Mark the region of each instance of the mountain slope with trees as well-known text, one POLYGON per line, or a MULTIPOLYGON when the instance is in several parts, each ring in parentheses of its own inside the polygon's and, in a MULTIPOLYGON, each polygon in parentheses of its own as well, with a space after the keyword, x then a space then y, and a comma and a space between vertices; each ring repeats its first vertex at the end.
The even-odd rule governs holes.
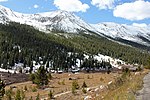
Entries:
POLYGON ((86 22, 79 17, 73 13, 65 11, 59 10, 57 11, 45 12, 34 14, 25 14, 17 12, 14 11, 8 8, 1 5, 0 6, 0 23, 6 24, 7 23, 11 22, 15 22, 32 26, 37 29, 43 32, 49 33, 53 32, 58 33, 72 33, 76 35, 81 34, 81 33, 86 35, 89 34, 94 35, 92 34, 99 35, 102 37, 107 38, 113 41, 126 44, 131 46, 140 48, 145 49, 150 51, 150 29, 148 26, 142 27, 137 26, 135 25, 119 24, 111 22, 105 22, 97 24, 91 24, 86 22))
MULTIPOLYGON (((30 26, 16 23, 12 22, 12 23, 4 25, 2 23, 0 26, 0 61, 1 67, 6 68, 4 69, 11 68, 16 63, 23 63, 24 67, 29 66, 32 71, 33 67, 33 61, 36 61, 36 63, 40 63, 40 61, 43 61, 42 65, 47 64, 48 68, 50 64, 46 63, 51 63, 53 67, 63 69, 68 68, 74 65, 76 65, 76 60, 78 59, 83 60, 84 56, 84 54, 86 54, 92 57, 94 55, 101 54, 106 55, 123 60, 129 63, 131 63, 146 64, 145 60, 150 56, 148 52, 135 48, 119 44, 120 43, 113 42, 105 38, 99 36, 84 34, 80 33, 82 34, 56 33, 46 34, 37 30, 30 26), (71 52, 71 55, 69 56, 68 52, 71 52)), ((87 61, 92 63, 88 66, 93 66, 95 62, 91 62, 93 59, 87 61)))

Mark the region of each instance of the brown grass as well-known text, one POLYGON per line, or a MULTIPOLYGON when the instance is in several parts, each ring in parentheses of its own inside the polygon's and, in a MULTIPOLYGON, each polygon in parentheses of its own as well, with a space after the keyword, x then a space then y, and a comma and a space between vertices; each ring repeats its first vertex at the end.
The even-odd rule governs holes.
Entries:
MULTIPOLYGON (((81 87, 84 81, 85 81, 88 87, 91 87, 103 85, 107 85, 109 81, 114 81, 114 79, 120 74, 114 73, 109 74, 97 73, 91 73, 87 74, 83 73, 77 74, 67 73, 63 73, 65 74, 52 74, 53 78, 54 79, 50 80, 49 84, 49 88, 45 89, 46 90, 38 89, 37 92, 33 92, 33 88, 37 86, 31 83, 33 82, 28 81, 30 82, 19 83, 13 84, 9 86, 5 86, 7 91, 10 87, 11 86, 15 86, 18 88, 13 89, 14 93, 17 89, 23 90, 25 86, 27 87, 27 91, 25 91, 26 99, 28 99, 32 96, 34 100, 38 93, 40 94, 40 98, 44 98, 48 97, 48 94, 50 90, 54 92, 53 93, 54 95, 68 91, 71 91, 72 80, 69 80, 69 78, 73 78, 77 79, 78 83, 80 86, 81 87)), ((80 100, 84 97, 80 95, 84 95, 84 94, 79 92, 77 95, 68 94, 61 96, 61 99, 63 100, 62 97, 66 99, 64 100, 70 100, 71 97, 73 99, 71 100, 75 100, 80 99, 80 100)), ((60 100, 60 97, 56 98, 56 99, 60 100)))
POLYGON ((100 95, 102 96, 97 97, 98 100, 103 98, 103 100, 135 100, 135 94, 137 91, 137 90, 141 89, 143 82, 143 78, 148 72, 148 70, 144 70, 143 72, 140 72, 140 74, 136 75, 133 73, 131 75, 127 80, 129 81, 124 82, 123 85, 122 85, 118 87, 115 88, 117 89, 110 89, 106 91, 102 94, 100 95))

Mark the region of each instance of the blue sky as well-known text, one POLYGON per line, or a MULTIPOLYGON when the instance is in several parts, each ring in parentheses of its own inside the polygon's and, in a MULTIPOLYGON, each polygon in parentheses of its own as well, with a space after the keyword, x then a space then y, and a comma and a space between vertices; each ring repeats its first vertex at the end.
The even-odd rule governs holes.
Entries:
POLYGON ((60 9, 61 10, 66 10, 74 13, 79 16, 87 22, 91 23, 110 22, 114 22, 124 24, 130 24, 137 23, 143 25, 150 24, 150 0, 0 0, 0 5, 6 6, 7 7, 15 11, 23 13, 33 13, 46 12, 60 9))

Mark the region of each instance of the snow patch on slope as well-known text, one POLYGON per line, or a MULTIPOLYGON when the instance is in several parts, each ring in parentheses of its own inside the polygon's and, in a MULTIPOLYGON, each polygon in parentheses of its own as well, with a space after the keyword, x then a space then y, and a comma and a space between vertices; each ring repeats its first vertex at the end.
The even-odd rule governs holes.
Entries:
MULTIPOLYGON (((120 65, 124 65, 125 63, 125 62, 119 59, 112 58, 112 57, 100 54, 96 55, 94 55, 93 58, 98 61, 100 62, 105 61, 106 62, 110 62, 110 63, 112 66, 113 67, 120 69, 121 69, 120 65)), ((88 55, 84 55, 85 57, 85 59, 89 59, 89 56, 88 55)))

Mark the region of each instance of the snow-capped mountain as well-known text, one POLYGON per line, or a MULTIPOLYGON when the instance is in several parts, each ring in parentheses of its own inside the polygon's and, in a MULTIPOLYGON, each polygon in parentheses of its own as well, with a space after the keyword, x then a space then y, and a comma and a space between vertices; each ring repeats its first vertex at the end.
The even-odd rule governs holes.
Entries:
POLYGON ((56 31, 59 32, 74 33, 78 33, 82 31, 83 32, 88 34, 90 30, 91 31, 93 32, 95 31, 93 27, 92 27, 87 23, 85 22, 77 16, 72 13, 65 11, 60 11, 62 10, 57 11, 41 13, 33 14, 24 14, 13 11, 11 9, 1 6, 0 7, 0 23, 6 23, 8 21, 18 22, 22 24, 25 24, 33 26, 38 29, 45 32, 53 31, 56 32, 56 31))
POLYGON ((64 33, 80 33, 80 32, 88 34, 96 33, 101 36, 106 37, 110 39, 113 39, 120 42, 123 42, 118 40, 122 39, 124 42, 124 40, 128 42, 133 42, 142 45, 150 47, 150 29, 147 25, 147 27, 141 27, 130 25, 113 23, 111 22, 107 22, 96 24, 91 24, 87 23, 80 18, 74 14, 66 11, 61 11, 61 10, 49 12, 33 14, 24 14, 16 12, 10 9, 0 5, 0 23, 6 23, 11 21, 16 22, 20 22, 18 23, 30 25, 41 31, 49 33, 50 31, 64 33))
POLYGON ((91 26, 93 26, 98 32, 103 34, 109 38, 109 37, 118 40, 116 39, 121 39, 130 41, 140 44, 148 46, 150 46, 150 29, 147 25, 147 27, 140 27, 131 25, 121 24, 114 23, 110 22, 106 22, 102 23, 96 24, 91 24, 91 26))

